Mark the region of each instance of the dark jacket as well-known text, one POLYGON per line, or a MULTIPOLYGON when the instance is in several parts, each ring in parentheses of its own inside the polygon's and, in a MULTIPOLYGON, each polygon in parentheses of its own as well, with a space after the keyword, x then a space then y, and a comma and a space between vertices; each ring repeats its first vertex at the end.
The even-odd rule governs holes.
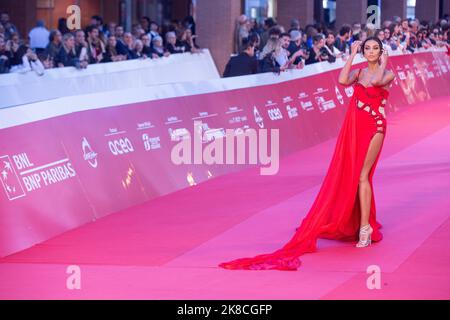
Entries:
POLYGON ((345 52, 347 48, 351 49, 350 48, 347 42, 342 40, 341 39, 340 37, 336 37, 334 45, 336 48, 342 52, 345 52))
MULTIPOLYGON (((304 48, 302 44, 298 45, 296 45, 295 41, 291 41, 288 48, 287 49, 290 53, 290 57, 298 51, 300 50, 304 50, 304 48)), ((302 60, 302 57, 297 57, 295 61, 294 60, 294 65, 298 65, 302 60)))
POLYGON ((56 67, 60 63, 64 65, 64 67, 72 66, 73 67, 79 67, 80 61, 76 53, 76 50, 66 51, 65 47, 63 46, 60 50, 55 59, 56 67))
POLYGON ((161 51, 156 50, 156 48, 152 47, 151 50, 151 55, 155 54, 160 57, 163 57, 165 52, 166 52, 164 49, 164 52, 159 52, 161 51))
POLYGON ((223 76, 226 77, 230 77, 246 75, 253 74, 257 73, 257 62, 256 57, 250 57, 247 53, 243 52, 237 56, 231 58, 227 64, 223 76))
POLYGON ((183 48, 169 43, 167 44, 166 45, 166 50, 172 54, 184 53, 183 49, 181 49, 183 48))
POLYGON ((278 62, 276 60, 273 53, 269 53, 262 59, 258 61, 258 73, 265 73, 267 72, 280 73, 280 66, 278 62))
POLYGON ((143 54, 145 54, 148 58, 152 58, 152 47, 148 46, 144 46, 143 50, 143 54))
POLYGON ((4 58, 0 58, 0 74, 4 73, 8 73, 10 68, 10 61, 12 57, 12 53, 10 51, 2 50, 4 51, 0 51, 0 57, 4 56, 4 58))
POLYGON ((16 52, 11 52, 11 57, 9 60, 9 64, 11 67, 17 65, 21 65, 23 62, 22 57, 27 53, 28 47, 29 46, 24 45, 20 45, 20 46, 16 52))
POLYGON ((312 48, 309 52, 309 56, 307 60, 305 62, 306 65, 312 64, 317 62, 324 61, 334 62, 335 60, 334 56, 331 56, 326 48, 322 47, 319 51, 321 58, 319 61, 319 57, 315 54, 317 53, 312 48))
POLYGON ((118 40, 116 44, 116 48, 117 54, 121 55, 125 55, 128 56, 129 50, 126 46, 122 41, 118 40))

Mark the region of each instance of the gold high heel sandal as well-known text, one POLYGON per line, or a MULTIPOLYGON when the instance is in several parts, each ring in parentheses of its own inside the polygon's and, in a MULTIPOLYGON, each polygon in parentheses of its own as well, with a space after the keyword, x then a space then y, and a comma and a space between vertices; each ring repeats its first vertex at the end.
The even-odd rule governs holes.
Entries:
POLYGON ((356 245, 356 247, 366 247, 370 245, 371 245, 371 235, 373 231, 373 230, 369 223, 368 225, 364 226, 360 228, 359 237, 359 241, 356 245))

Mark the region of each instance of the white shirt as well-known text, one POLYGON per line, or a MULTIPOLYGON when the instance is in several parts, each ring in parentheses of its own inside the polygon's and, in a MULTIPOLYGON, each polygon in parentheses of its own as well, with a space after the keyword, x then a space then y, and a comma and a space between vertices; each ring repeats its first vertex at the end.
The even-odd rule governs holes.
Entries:
POLYGON ((30 61, 26 55, 25 54, 22 58, 22 64, 13 66, 10 71, 10 73, 26 73, 30 71, 35 71, 41 77, 44 73, 45 68, 44 67, 41 61, 38 59, 35 61, 30 61))
POLYGON ((49 42, 49 38, 50 32, 44 27, 36 27, 31 30, 29 34, 30 40, 30 46, 32 49, 39 48, 43 49, 46 48, 49 42))
POLYGON ((336 56, 342 52, 333 45, 333 50, 331 50, 327 45, 323 46, 327 49, 327 51, 335 56, 336 56))
POLYGON ((282 48, 279 54, 275 56, 275 58, 277 62, 280 66, 281 67, 285 66, 289 60, 288 55, 288 51, 286 49, 282 48))

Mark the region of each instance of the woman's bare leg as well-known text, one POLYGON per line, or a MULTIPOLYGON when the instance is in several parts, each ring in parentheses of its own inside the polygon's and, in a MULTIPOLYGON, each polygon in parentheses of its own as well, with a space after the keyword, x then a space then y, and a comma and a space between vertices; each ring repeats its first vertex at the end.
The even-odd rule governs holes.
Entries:
POLYGON ((376 133, 370 142, 367 154, 364 163, 360 176, 359 185, 359 197, 361 212, 361 227, 365 226, 369 224, 370 209, 371 203, 372 192, 368 177, 371 169, 375 161, 383 143, 384 135, 383 133, 376 133))

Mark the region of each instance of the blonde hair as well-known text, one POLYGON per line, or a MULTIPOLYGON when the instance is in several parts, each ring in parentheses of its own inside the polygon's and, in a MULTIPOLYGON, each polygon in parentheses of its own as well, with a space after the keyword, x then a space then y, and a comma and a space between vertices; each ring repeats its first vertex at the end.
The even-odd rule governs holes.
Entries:
POLYGON ((260 55, 260 60, 264 59, 267 55, 274 53, 277 54, 281 49, 281 43, 280 39, 276 38, 269 38, 260 55))

